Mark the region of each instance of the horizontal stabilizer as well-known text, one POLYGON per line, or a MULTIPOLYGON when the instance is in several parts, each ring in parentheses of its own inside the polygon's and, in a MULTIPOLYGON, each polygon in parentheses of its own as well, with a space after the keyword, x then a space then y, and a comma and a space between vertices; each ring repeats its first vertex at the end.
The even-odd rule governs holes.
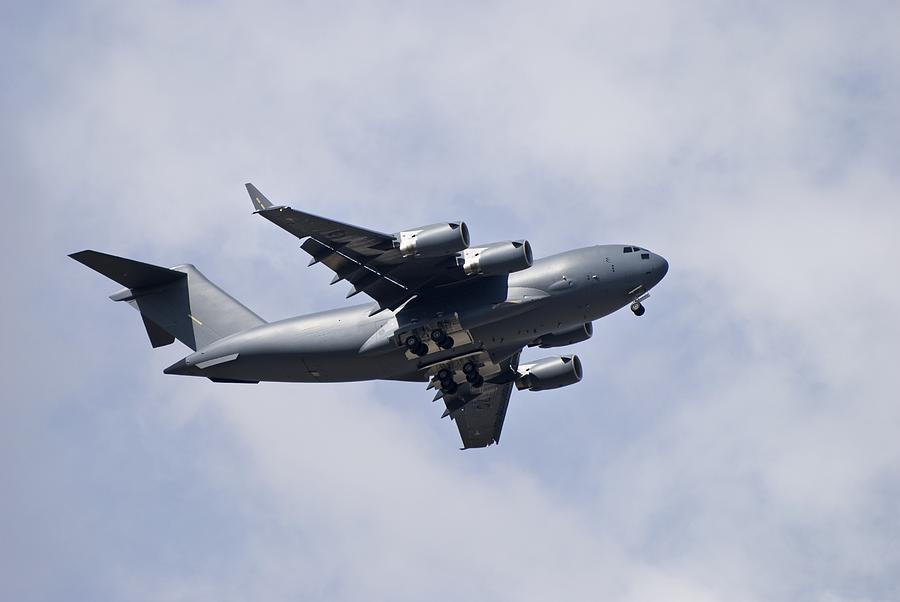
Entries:
POLYGON ((185 273, 125 258, 90 250, 85 250, 68 255, 73 259, 100 273, 125 287, 133 290, 170 283, 186 277, 185 273))

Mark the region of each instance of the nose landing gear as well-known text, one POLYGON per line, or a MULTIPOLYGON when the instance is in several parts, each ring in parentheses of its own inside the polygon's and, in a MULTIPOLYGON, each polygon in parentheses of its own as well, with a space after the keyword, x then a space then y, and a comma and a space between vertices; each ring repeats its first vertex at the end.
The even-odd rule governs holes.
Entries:
POLYGON ((643 285, 639 285, 627 293, 632 298, 632 302, 630 306, 631 311, 637 316, 641 316, 645 313, 645 309, 641 302, 645 300, 650 296, 643 285))

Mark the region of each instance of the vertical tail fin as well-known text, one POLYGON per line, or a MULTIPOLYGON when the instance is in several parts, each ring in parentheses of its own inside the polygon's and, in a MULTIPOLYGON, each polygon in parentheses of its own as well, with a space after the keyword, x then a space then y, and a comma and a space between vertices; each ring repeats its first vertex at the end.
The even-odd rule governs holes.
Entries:
POLYGON ((127 288, 109 297, 115 301, 126 301, 140 312, 153 348, 168 345, 177 339, 192 349, 196 350, 224 337, 264 324, 264 320, 212 283, 192 265, 183 265, 170 269, 85 249, 69 256, 127 288))

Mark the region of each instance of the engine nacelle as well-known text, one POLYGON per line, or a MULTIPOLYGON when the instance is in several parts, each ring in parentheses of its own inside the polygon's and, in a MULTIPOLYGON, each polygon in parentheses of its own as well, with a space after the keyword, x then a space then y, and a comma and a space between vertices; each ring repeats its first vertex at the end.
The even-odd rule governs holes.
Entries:
POLYGON ((399 248, 403 257, 417 256, 422 257, 436 257, 454 254, 469 247, 469 230, 464 222, 433 224, 412 230, 400 232, 398 236, 399 242, 399 248))
POLYGON ((549 348, 569 345, 585 341, 592 337, 593 331, 593 324, 589 322, 569 329, 550 333, 543 335, 528 346, 538 346, 541 348, 549 348))
POLYGON ((539 391, 563 387, 579 382, 583 375, 581 362, 577 355, 565 356, 547 357, 530 364, 520 365, 518 370, 519 374, 515 382, 517 389, 526 389, 534 391, 539 391))
POLYGON ((503 275, 523 270, 531 266, 533 261, 531 245, 527 240, 492 243, 486 246, 466 249, 463 253, 462 266, 466 274, 503 275))

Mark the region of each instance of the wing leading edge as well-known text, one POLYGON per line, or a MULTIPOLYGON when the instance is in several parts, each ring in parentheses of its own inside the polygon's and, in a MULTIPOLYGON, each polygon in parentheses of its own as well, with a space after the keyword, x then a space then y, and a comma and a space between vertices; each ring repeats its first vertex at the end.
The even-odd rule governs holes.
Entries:
POLYGON ((454 257, 403 257, 396 236, 359 227, 271 203, 253 184, 247 183, 247 187, 255 212, 303 241, 301 248, 312 256, 310 264, 322 263, 336 273, 332 285, 346 279, 352 286, 348 298, 364 291, 380 305, 372 313, 386 309, 395 309, 425 287, 457 281, 466 276, 459 269, 454 257))

